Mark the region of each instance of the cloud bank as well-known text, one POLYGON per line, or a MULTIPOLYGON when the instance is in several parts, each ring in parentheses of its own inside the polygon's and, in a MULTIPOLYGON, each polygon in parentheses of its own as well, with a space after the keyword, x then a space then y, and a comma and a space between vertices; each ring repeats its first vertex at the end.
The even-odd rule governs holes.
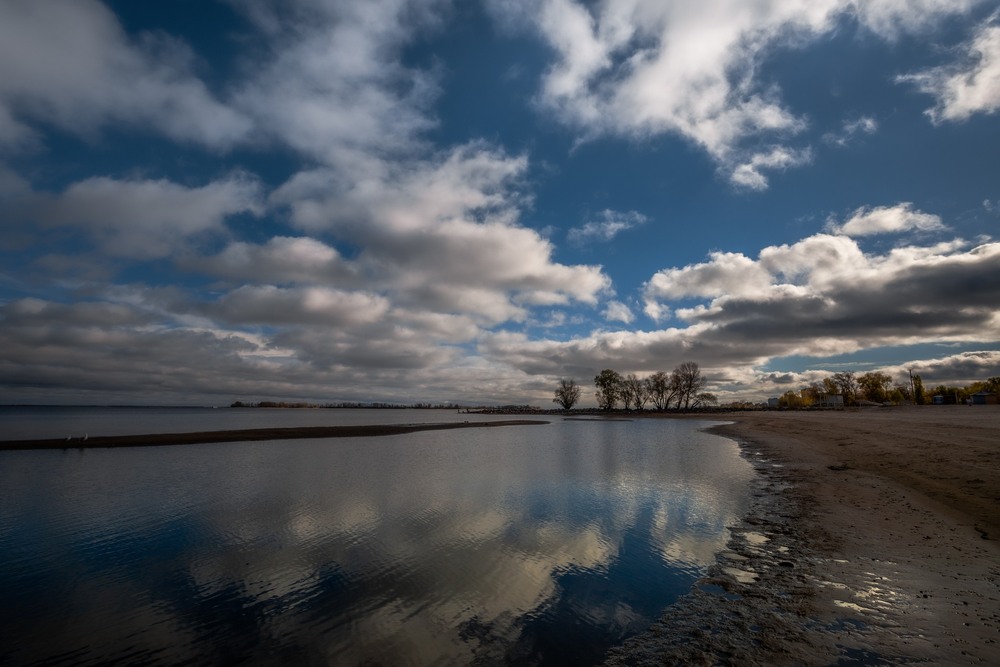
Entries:
MULTIPOLYGON (((495 138, 447 136, 439 106, 453 73, 438 57, 418 57, 427 43, 447 30, 460 8, 443 0, 233 2, 232 63, 209 60, 180 38, 155 30, 129 30, 107 6, 95 0, 15 0, 0 6, 0 225, 0 378, 2 402, 228 402, 234 399, 549 401, 553 377, 588 379, 605 366, 642 374, 696 360, 727 395, 756 397, 780 381, 763 370, 774 359, 839 355, 882 347, 997 344, 1000 246, 987 234, 959 234, 964 219, 932 212, 925 201, 851 201, 834 216, 814 211, 825 226, 751 248, 720 233, 703 242, 693 262, 672 253, 682 225, 711 227, 695 212, 680 223, 641 203, 586 192, 590 217, 541 221, 534 214, 541 172, 554 173, 532 136, 515 151, 495 138), (624 247, 654 230, 667 240, 655 264, 611 270, 591 257, 606 246, 624 247), (129 169, 88 168, 136 144, 129 169), (142 156, 162 152, 170 156, 148 167, 142 156), (60 165, 66 144, 78 152, 60 165)), ((586 142, 636 143, 663 136, 680 137, 716 165, 727 196, 762 197, 775 173, 815 165, 824 156, 809 140, 812 118, 788 102, 763 65, 777 53, 798 53, 851 26, 882 44, 931 32, 945 18, 966 17, 983 4, 972 0, 736 2, 493 0, 486 5, 498 31, 542 45, 526 107, 537 121, 556 126, 568 152, 586 142)), ((943 56, 947 62, 896 79, 934 98, 928 130, 988 116, 998 108, 996 15, 972 27, 965 42, 943 56)), ((947 381, 997 373, 994 353, 966 350, 926 361, 927 373, 947 381)), ((828 146, 875 140, 889 121, 860 109, 835 124, 828 146)), ((656 182, 677 199, 686 183, 656 182)), ((989 213, 996 192, 975 199, 989 213)), ((886 87, 919 98, 890 80, 886 87)))

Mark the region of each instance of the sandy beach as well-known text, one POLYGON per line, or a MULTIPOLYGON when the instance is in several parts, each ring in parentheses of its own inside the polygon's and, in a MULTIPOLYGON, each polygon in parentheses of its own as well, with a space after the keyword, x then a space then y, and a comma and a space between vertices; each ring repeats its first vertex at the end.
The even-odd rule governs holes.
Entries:
POLYGON ((615 652, 607 663, 612 665, 711 664, 737 665, 926 664, 1000 664, 1000 409, 994 406, 930 406, 819 412, 736 413, 719 417, 735 422, 712 430, 737 440, 759 473, 752 506, 703 584, 670 608, 652 629, 615 652))

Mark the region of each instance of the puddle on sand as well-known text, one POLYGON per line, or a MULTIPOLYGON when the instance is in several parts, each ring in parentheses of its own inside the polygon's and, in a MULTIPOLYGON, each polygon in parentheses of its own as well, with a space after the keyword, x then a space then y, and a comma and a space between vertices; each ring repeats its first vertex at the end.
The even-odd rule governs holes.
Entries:
POLYGON ((731 567, 723 567, 722 570, 725 574, 735 579, 738 583, 747 584, 753 583, 758 579, 758 575, 755 573, 731 567))
POLYGON ((754 546, 759 546, 768 542, 770 538, 763 534, 757 532, 750 531, 742 533, 743 538, 750 544, 754 546))

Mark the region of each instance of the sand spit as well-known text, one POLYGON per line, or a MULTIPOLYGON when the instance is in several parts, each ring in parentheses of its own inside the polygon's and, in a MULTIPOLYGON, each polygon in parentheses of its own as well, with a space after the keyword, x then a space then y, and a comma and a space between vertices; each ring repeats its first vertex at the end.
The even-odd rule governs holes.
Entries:
POLYGON ((695 590, 667 609, 662 619, 647 632, 611 652, 608 665, 773 665, 1000 664, 1000 523, 1000 409, 990 407, 932 406, 836 412, 737 413, 721 417, 737 422, 714 430, 737 440, 759 473, 751 508, 740 524, 733 527, 730 545, 695 590))
POLYGON ((275 428, 160 434, 153 434, 38 440, 0 441, 0 450, 129 447, 277 440, 381 436, 411 433, 419 431, 550 424, 543 420, 504 420, 502 421, 429 423, 382 425, 275 428))

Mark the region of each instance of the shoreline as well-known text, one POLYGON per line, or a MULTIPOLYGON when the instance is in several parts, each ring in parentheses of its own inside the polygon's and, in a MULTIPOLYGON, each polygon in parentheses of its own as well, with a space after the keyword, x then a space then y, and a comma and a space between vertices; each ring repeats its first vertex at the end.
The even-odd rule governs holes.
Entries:
POLYGON ((472 422, 445 422, 409 424, 271 428, 173 433, 102 436, 82 438, 18 440, 0 441, 0 451, 140 447, 278 440, 383 436, 404 434, 422 431, 468 428, 534 425, 548 425, 550 421, 521 419, 515 420, 472 422))
POLYGON ((936 407, 879 411, 801 412, 719 415, 730 422, 708 430, 736 441, 758 473, 747 514, 732 528, 729 545, 691 592, 666 609, 662 617, 647 632, 610 651, 606 665, 720 664, 724 665, 931 664, 1000 664, 1000 542, 996 541, 1000 510, 1000 410, 936 407))
MULTIPOLYGON (((673 418, 727 421, 706 430, 733 440, 756 471, 748 510, 731 529, 727 547, 690 591, 664 611, 662 618, 644 633, 609 651, 606 664, 611 666, 680 664, 733 665, 891 664, 1000 664, 1000 409, 959 406, 920 407, 816 412, 741 412, 707 415, 635 415, 631 418, 673 418)), ((0 442, 0 450, 151 446, 281 439, 382 436, 440 429, 549 424, 543 420, 515 419, 503 421, 257 429, 222 431, 0 442)))

